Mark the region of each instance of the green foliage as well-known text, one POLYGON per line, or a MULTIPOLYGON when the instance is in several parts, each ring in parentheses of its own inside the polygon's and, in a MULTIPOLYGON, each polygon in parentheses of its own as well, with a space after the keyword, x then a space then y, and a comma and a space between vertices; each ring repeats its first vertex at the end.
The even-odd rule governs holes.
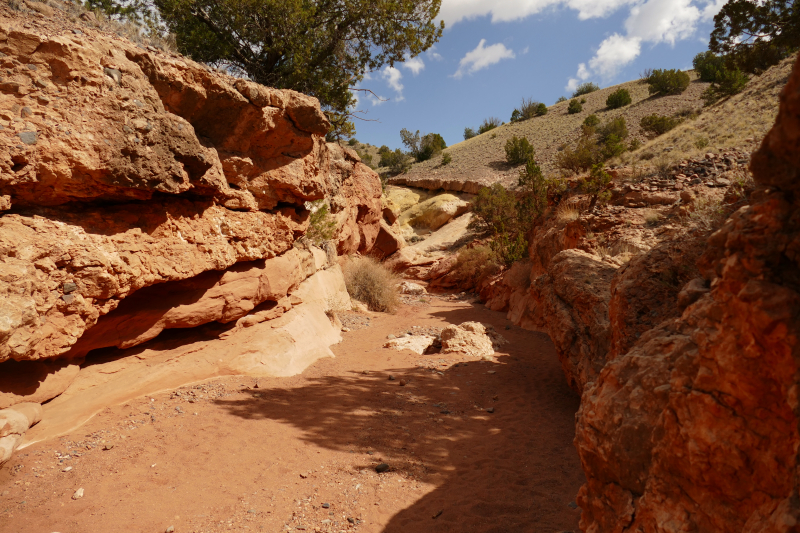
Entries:
POLYGON ((628 148, 629 151, 634 151, 640 148, 642 145, 641 141, 637 138, 633 138, 630 142, 628 148))
POLYGON ((349 146, 354 146, 356 145, 360 143, 355 138, 351 138, 348 142, 349 146))
POLYGON ((626 151, 627 147, 624 142, 627 138, 629 133, 627 129, 625 118, 621 116, 613 119, 597 130, 598 140, 600 148, 601 159, 604 161, 621 154, 626 151))
POLYGON ((690 83, 690 76, 685 72, 674 69, 655 69, 650 72, 645 81, 649 86, 649 94, 674 95, 680 94, 687 89, 690 83))
POLYGON ((386 152, 391 152, 391 150, 386 145, 382 145, 378 150, 378 154, 381 155, 386 152))
POLYGON ((441 164, 443 165, 447 165, 451 163, 452 161, 452 157, 450 153, 444 152, 443 151, 441 164))
POLYGON ((586 82, 577 86, 575 90, 572 95, 572 99, 598 90, 601 88, 598 85, 592 82, 586 82))
POLYGON ((664 116, 656 114, 652 114, 644 117, 640 120, 640 127, 646 132, 652 136, 657 136, 665 133, 680 124, 682 120, 675 117, 664 116))
POLYGON ((310 212, 311 210, 309 227, 305 235, 314 245, 321 246, 323 242, 331 240, 335 233, 336 227, 336 223, 330 213, 329 208, 324 198, 311 203, 310 212))
POLYGON ((728 97, 737 94, 743 90, 749 80, 748 75, 737 69, 733 70, 724 69, 716 72, 715 81, 702 92, 701 97, 704 101, 705 105, 710 105, 722 98, 728 97))
POLYGON ((349 115, 345 113, 340 113, 332 111, 328 111, 327 115, 331 125, 327 134, 326 135, 326 142, 336 142, 343 138, 352 137, 355 133, 355 127, 352 121, 349 120, 349 115))
POLYGON ((592 115, 587 116, 582 124, 590 128, 595 128, 600 123, 600 119, 594 114, 590 114, 592 115))
POLYGON ((507 140, 505 147, 506 159, 509 164, 514 165, 520 164, 525 162, 534 157, 534 148, 526 138, 513 136, 512 138, 507 140))
POLYGON ((468 140, 478 135, 477 134, 472 128, 468 127, 467 126, 464 130, 464 135, 463 133, 464 140, 468 140))
POLYGON ((317 97, 325 110, 347 115, 355 101, 351 88, 363 80, 365 73, 415 57, 429 48, 441 37, 444 25, 435 23, 442 0, 193 0, 153 0, 168 30, 175 34, 180 52, 196 60, 249 76, 253 81, 271 87, 294 90, 317 97))
POLYGON ((501 125, 501 120, 495 117, 489 117, 483 121, 478 130, 478 134, 482 134, 487 132, 501 125))
POLYGON ((548 111, 547 106, 543 103, 538 103, 535 110, 535 116, 541 116, 546 115, 548 111))
POLYGON ((606 190, 611 182, 611 176, 604 171, 602 163, 598 163, 592 166, 590 174, 581 185, 582 191, 592 196, 588 210, 591 211, 595 206, 598 200, 606 200, 610 196, 606 190))
POLYGON ((556 103, 560 103, 568 100, 565 96, 561 96, 557 99, 556 103))
POLYGON ((800 3, 793 0, 765 0, 756 2, 751 0, 729 0, 714 18, 714 29, 711 33, 709 47, 710 51, 724 57, 729 70, 738 69, 747 73, 758 74, 798 50, 800 43, 800 3))
POLYGON ((390 172, 394 174, 398 174, 406 172, 411 167, 411 159, 407 154, 403 153, 400 149, 396 149, 394 152, 390 151, 384 152, 381 155, 380 166, 389 168, 390 172))
POLYGON ((574 99, 569 102, 568 109, 568 114, 573 114, 580 113, 582 110, 582 104, 576 99, 574 99))
POLYGON ((418 129, 413 135, 409 130, 402 129, 400 133, 403 144, 408 148, 410 154, 418 162, 426 161, 442 151, 447 146, 440 134, 432 133, 421 136, 418 129))
POLYGON ((521 112, 517 109, 515 108, 512 113, 510 118, 510 122, 512 123, 517 122, 521 120, 521 112))
POLYGON ((725 69, 725 59, 709 51, 697 53, 693 60, 693 67, 697 74, 700 81, 709 82, 715 82, 718 72, 725 69))
POLYGON ((615 91, 609 95, 606 101, 606 106, 611 109, 615 109, 623 107, 630 104, 632 101, 630 94, 628 90, 624 88, 620 88, 615 91))

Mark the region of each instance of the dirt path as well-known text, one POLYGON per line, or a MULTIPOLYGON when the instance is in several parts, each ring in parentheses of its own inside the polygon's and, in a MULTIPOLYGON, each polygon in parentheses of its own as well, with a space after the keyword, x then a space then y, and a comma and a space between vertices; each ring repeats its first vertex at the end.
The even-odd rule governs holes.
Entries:
POLYGON ((503 315, 465 302, 433 298, 428 306, 403 306, 396 315, 371 315, 369 326, 345 333, 345 341, 333 348, 337 358, 320 360, 297 377, 274 379, 222 378, 110 407, 69 436, 29 446, 0 471, 0 533, 162 532, 172 525, 176 533, 229 531, 490 532, 555 532, 576 530, 579 514, 573 500, 584 478, 572 442, 579 398, 567 387, 551 343, 545 335, 511 328, 503 315), (398 334, 414 326, 440 326, 469 320, 493 324, 510 342, 493 362, 464 361, 450 356, 416 354, 381 348, 388 334, 398 334), (387 463, 390 471, 378 475, 375 466, 387 463), (83 498, 72 499, 78 488, 84 488, 83 498))

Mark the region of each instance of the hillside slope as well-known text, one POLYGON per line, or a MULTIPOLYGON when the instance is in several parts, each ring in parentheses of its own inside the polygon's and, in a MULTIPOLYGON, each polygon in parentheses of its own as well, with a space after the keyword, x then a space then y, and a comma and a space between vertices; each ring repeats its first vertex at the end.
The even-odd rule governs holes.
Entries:
POLYGON ((637 80, 599 90, 584 96, 583 112, 571 115, 567 113, 568 101, 549 106, 547 115, 520 122, 507 124, 447 148, 453 162, 443 167, 440 157, 415 165, 405 174, 391 178, 390 183, 435 189, 456 190, 475 193, 482 186, 498 182, 510 185, 517 179, 518 167, 506 164, 504 146, 512 136, 525 136, 535 148, 537 161, 546 173, 556 172, 555 159, 560 146, 574 142, 579 137, 582 123, 588 115, 595 113, 603 124, 618 116, 625 117, 631 140, 636 138, 645 143, 642 148, 623 157, 623 164, 635 159, 647 159, 667 148, 683 153, 693 153, 744 145, 747 139, 758 140, 765 134, 777 115, 778 94, 785 83, 791 70, 792 59, 788 59, 750 82, 744 93, 705 109, 700 96, 708 84, 697 80, 693 72, 688 72, 694 80, 683 94, 672 96, 649 96, 647 85, 637 80), (639 126, 642 117, 653 114, 671 115, 692 110, 701 112, 699 119, 687 121, 671 132, 649 142, 639 126), (605 103, 608 95, 621 87, 630 91, 633 103, 620 109, 609 110, 605 103), (698 149, 694 143, 701 137, 708 139, 708 145, 698 149))

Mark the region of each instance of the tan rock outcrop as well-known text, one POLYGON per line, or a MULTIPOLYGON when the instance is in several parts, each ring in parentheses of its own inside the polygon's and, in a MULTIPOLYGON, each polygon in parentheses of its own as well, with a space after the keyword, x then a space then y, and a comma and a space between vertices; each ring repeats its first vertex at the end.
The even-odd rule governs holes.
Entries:
POLYGON ((12 454, 20 444, 25 434, 30 427, 38 423, 42 418, 42 408, 40 404, 27 402, 29 403, 21 403, 11 408, 0 410, 0 466, 9 460, 12 454))
POLYGON ((380 259, 387 257, 405 246, 405 242, 403 238, 395 233, 393 229, 382 219, 380 222, 380 229, 372 249, 372 254, 380 259))
POLYGON ((459 325, 450 325, 444 328, 441 333, 442 354, 461 354, 486 360, 490 360, 497 349, 508 341, 496 332, 492 326, 488 326, 478 322, 465 322, 459 325))
POLYGON ((800 442, 797 396, 800 361, 800 108, 800 64, 796 63, 789 83, 782 92, 779 117, 750 164, 758 187, 751 197, 752 204, 739 209, 708 239, 708 247, 699 264, 711 288, 686 307, 679 318, 668 320, 643 334, 628 352, 609 362, 593 385, 585 391, 577 419, 576 443, 587 478, 577 501, 583 509, 581 527, 584 532, 658 532, 705 531, 796 532, 800 521, 798 462, 800 442))

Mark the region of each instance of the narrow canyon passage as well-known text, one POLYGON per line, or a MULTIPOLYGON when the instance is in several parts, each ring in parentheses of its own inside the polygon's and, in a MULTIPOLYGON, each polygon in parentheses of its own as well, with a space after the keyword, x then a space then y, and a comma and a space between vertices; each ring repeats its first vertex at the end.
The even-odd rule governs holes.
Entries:
POLYGON ((434 296, 400 308, 397 314, 348 315, 351 329, 334 349, 336 359, 321 359, 300 375, 288 378, 227 377, 150 395, 110 407, 71 434, 22 448, 0 473, 0 532, 76 532, 94 531, 161 532, 172 526, 176 533, 230 531, 495 532, 518 531, 547 533, 576 530, 580 513, 573 501, 584 479, 572 440, 579 399, 568 387, 548 336, 511 327, 503 314, 466 301, 434 296), (387 335, 475 320, 493 325, 509 341, 490 362, 460 356, 416 353, 383 348, 387 335), (378 474, 375 467, 384 462, 390 469, 378 474), (84 489, 82 498, 73 499, 77 489, 84 489))

